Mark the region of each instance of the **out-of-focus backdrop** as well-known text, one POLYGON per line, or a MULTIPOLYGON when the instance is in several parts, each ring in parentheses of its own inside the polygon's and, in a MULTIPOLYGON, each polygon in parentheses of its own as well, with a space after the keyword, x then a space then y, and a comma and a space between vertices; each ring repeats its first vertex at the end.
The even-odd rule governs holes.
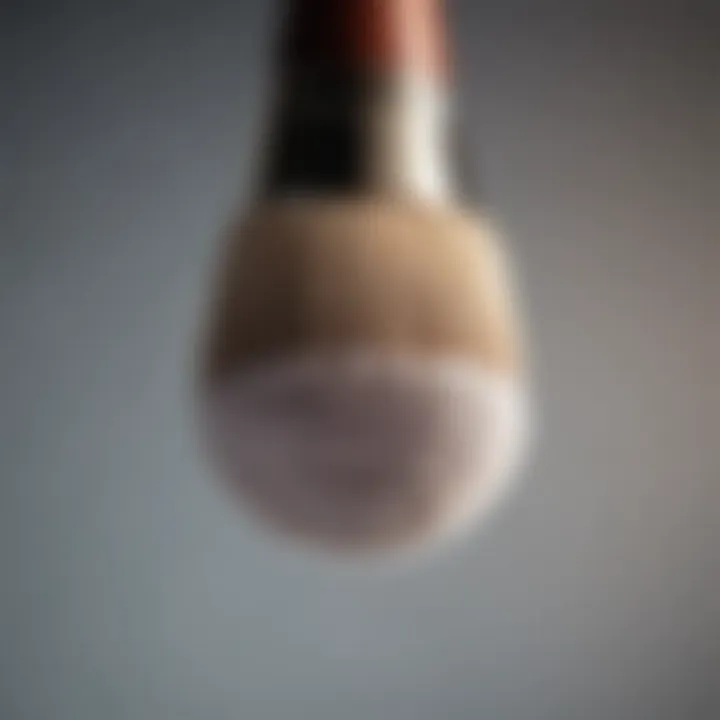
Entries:
POLYGON ((195 448, 189 386, 193 339, 218 248, 216 237, 235 201, 250 192, 268 92, 267 45, 275 26, 276 4, 257 0, 5 1, 0 14, 0 715, 3 720, 358 719, 417 720, 712 720, 720 716, 720 57, 718 4, 691 0, 494 0, 451 3, 464 104, 488 200, 513 240, 532 334, 542 423, 538 446, 520 492, 469 542, 414 572, 359 571, 288 552, 253 527, 213 484, 195 448))

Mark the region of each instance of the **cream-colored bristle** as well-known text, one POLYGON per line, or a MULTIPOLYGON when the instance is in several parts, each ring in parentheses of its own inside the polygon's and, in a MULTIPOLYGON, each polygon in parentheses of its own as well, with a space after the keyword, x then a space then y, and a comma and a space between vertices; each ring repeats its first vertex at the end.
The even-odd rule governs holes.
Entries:
POLYGON ((381 550, 421 545, 455 534, 492 509, 512 480, 512 467, 526 436, 527 415, 522 389, 514 379, 484 372, 478 364, 453 358, 418 358, 365 353, 360 350, 339 355, 318 355, 292 359, 223 381, 205 397, 210 444, 223 472, 255 511, 286 533, 329 546, 351 550, 381 550))

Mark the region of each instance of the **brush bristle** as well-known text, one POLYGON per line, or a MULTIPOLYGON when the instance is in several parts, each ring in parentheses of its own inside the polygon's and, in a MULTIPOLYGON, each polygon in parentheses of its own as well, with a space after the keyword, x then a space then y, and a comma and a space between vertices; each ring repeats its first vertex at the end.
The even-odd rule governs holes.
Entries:
POLYGON ((328 547, 349 550, 382 550, 415 546, 457 534, 493 508, 511 482, 514 463, 524 442, 526 417, 522 390, 513 379, 484 372, 477 364, 456 359, 373 355, 358 351, 341 355, 310 356, 273 364, 264 369, 230 378, 210 390, 205 397, 209 445, 224 477, 257 514, 285 533, 328 547))
POLYGON ((359 346, 393 352, 456 354, 477 358, 485 367, 504 373, 516 373, 522 362, 509 281, 499 242, 484 218, 470 216, 452 208, 417 203, 370 199, 327 200, 301 198, 264 203, 233 229, 219 283, 220 294, 214 307, 206 372, 214 378, 254 364, 302 353, 359 346))
POLYGON ((334 547, 362 549, 415 545, 450 533, 487 511, 511 477, 511 468, 520 453, 525 422, 520 353, 509 283, 497 241, 484 223, 454 210, 420 204, 370 200, 327 201, 302 199, 270 203, 256 210, 232 237, 214 317, 202 385, 210 448, 221 472, 259 514, 287 532, 334 547))

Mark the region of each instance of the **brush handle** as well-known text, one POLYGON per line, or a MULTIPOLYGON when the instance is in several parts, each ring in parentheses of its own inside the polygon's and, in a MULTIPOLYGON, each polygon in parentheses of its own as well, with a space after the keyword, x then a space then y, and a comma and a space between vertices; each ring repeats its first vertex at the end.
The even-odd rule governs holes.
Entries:
POLYGON ((447 32, 441 0, 293 0, 288 6, 277 54, 278 91, 268 138, 270 147, 261 194, 267 197, 310 194, 375 195, 450 202, 465 191, 466 178, 457 172, 467 165, 458 141, 449 76, 447 32))
POLYGON ((446 31, 441 0, 294 0, 289 3, 288 12, 279 48, 278 59, 282 70, 291 72, 295 68, 319 68, 331 66, 380 74, 412 71, 421 73, 440 81, 446 81, 449 68, 446 31))

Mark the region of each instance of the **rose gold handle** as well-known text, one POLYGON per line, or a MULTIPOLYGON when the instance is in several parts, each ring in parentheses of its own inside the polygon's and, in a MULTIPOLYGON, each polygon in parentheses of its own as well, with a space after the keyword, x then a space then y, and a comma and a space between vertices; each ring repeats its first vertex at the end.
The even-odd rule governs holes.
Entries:
POLYGON ((329 66, 339 66, 352 70, 380 73, 417 72, 437 78, 445 78, 448 72, 447 28, 445 22, 442 0, 290 0, 280 49, 281 63, 286 68, 329 66))

